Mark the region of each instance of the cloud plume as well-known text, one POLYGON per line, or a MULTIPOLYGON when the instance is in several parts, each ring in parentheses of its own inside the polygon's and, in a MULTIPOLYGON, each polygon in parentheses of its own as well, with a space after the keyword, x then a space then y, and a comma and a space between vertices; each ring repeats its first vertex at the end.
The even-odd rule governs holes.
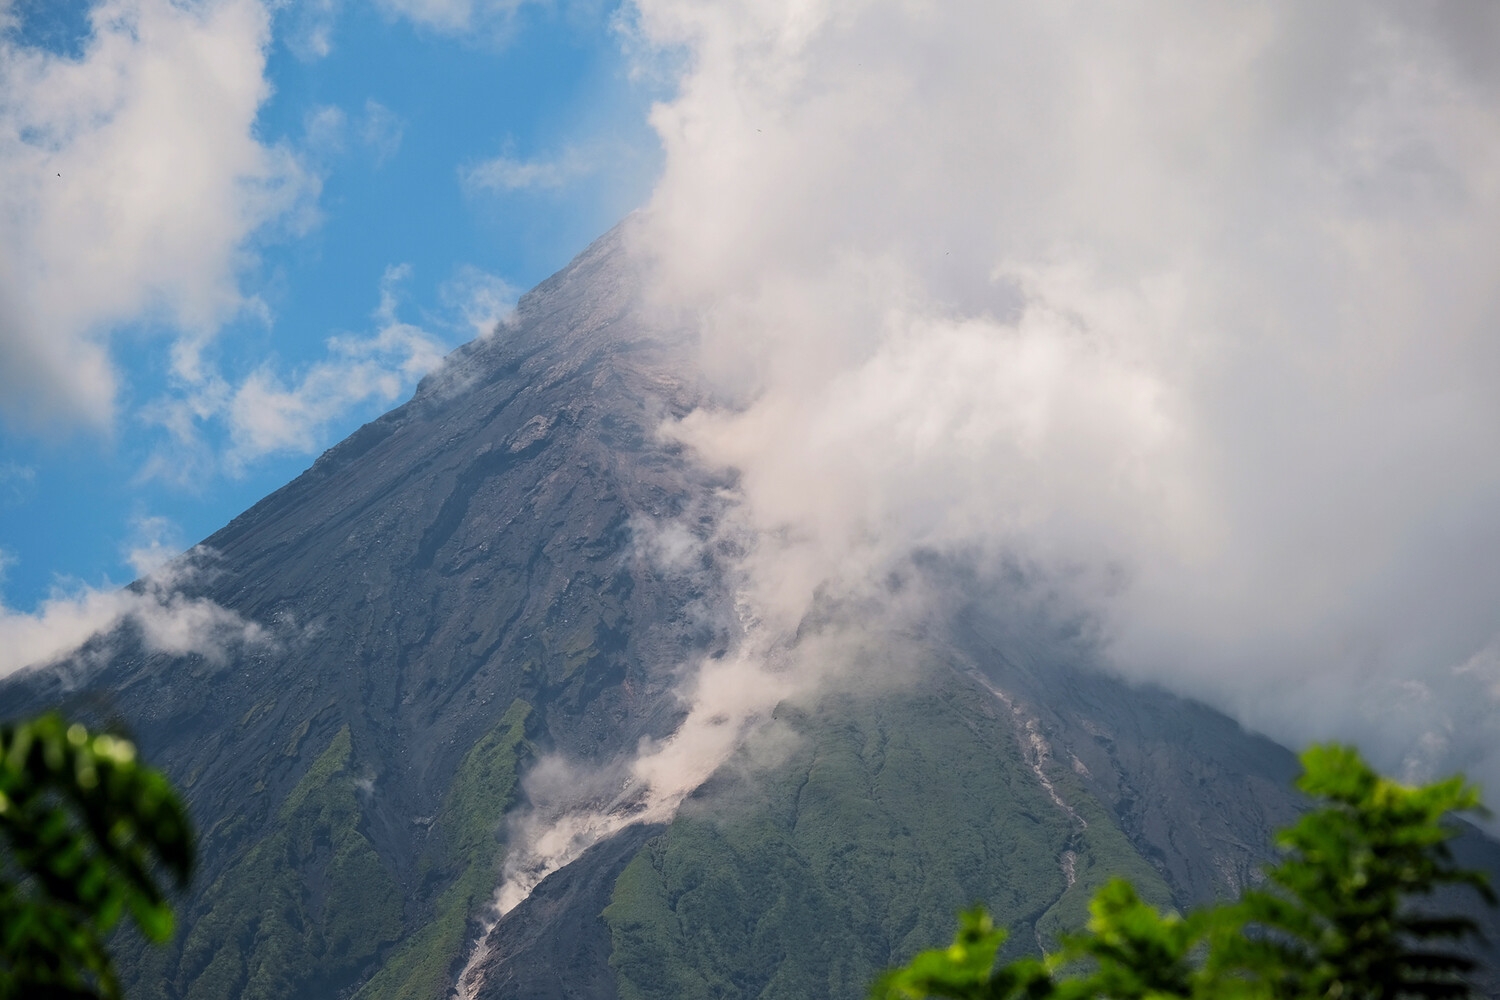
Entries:
POLYGON ((684 66, 676 95, 653 111, 666 165, 639 230, 638 248, 654 261, 653 301, 666 317, 696 326, 719 400, 668 429, 710 462, 739 469, 741 513, 758 539, 743 563, 752 602, 794 623, 818 594, 857 593, 920 550, 1032 565, 1096 620, 1109 663, 1132 676, 1164 681, 1290 743, 1333 736, 1361 740, 1383 764, 1421 772, 1462 765, 1500 786, 1496 645, 1500 629, 1500 340, 1500 72, 1484 54, 1500 42, 1500 13, 1473 3, 1202 4, 1149 0, 1107 13, 1080 5, 838 0, 786 3, 637 0, 635 30, 684 66))

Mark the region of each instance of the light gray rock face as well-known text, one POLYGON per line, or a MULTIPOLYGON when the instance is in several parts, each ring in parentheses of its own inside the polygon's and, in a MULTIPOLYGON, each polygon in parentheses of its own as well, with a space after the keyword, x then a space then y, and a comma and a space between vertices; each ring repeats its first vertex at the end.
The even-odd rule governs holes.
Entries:
MULTIPOLYGON (((308 471, 205 541, 213 557, 188 590, 265 627, 270 640, 234 649, 223 662, 147 654, 128 628, 95 643, 71 664, 11 679, 0 690, 6 716, 60 703, 79 715, 122 721, 186 791, 202 835, 202 867, 183 908, 185 932, 164 951, 125 945, 133 997, 444 997, 481 923, 508 832, 500 812, 525 800, 513 778, 543 752, 605 765, 674 730, 683 710, 671 687, 680 663, 721 650, 732 638, 727 598, 710 561, 693 573, 664 573, 639 550, 642 525, 685 516, 707 538, 727 481, 657 435, 660 422, 699 403, 690 336, 650 329, 639 309, 640 282, 617 229, 522 299, 512 324, 461 349, 404 404, 329 450, 308 471)), ((866 968, 905 957, 928 927, 950 927, 949 900, 938 896, 921 919, 886 912, 866 913, 838 888, 885 865, 900 833, 818 833, 833 807, 902 828, 891 797, 954 782, 948 802, 973 795, 960 767, 869 748, 914 746, 950 712, 956 739, 1004 775, 1019 826, 949 831, 994 858, 1018 835, 1047 859, 1045 878, 997 866, 979 891, 1018 884, 1016 941, 1026 945, 1077 908, 1090 858, 1136 863, 1179 905, 1233 893, 1255 878, 1271 831, 1295 814, 1292 755, 1203 706, 1093 670, 1087 647, 1061 632, 1006 621, 1002 598, 969 596, 928 637, 937 679, 920 707, 797 709, 808 750, 775 773, 763 833, 706 834, 702 808, 669 827, 629 828, 551 876, 491 931, 480 993, 485 998, 655 996, 648 968, 701 978, 708 996, 861 996, 866 968), (861 957, 847 968, 790 932, 800 890, 861 957), (711 876, 782 896, 757 900, 705 897, 704 880, 672 865, 708 856, 711 876), (744 933, 763 969, 704 945, 744 933), (855 785, 814 793, 836 759, 855 785)), ((911 848, 937 859, 943 845, 921 842, 911 848)))

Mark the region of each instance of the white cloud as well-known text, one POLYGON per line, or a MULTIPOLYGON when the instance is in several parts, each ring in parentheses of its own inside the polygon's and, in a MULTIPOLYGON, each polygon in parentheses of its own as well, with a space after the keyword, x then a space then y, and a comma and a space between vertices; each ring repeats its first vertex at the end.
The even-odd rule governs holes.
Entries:
POLYGON ((695 324, 722 402, 671 428, 709 460, 738 467, 748 545, 746 596, 772 620, 793 627, 815 594, 857 593, 918 550, 982 555, 1037 567, 1098 618, 1118 667, 1210 699, 1287 741, 1333 736, 1364 740, 1385 763, 1467 764, 1500 781, 1500 702, 1466 665, 1493 643, 1500 591, 1500 297, 1500 72, 1478 53, 1500 44, 1500 17, 1460 3, 1221 4, 1153 0, 1122 10, 996 2, 636 0, 640 38, 686 52, 677 95, 653 111, 667 160, 640 233, 663 315, 695 324))
POLYGON ((377 0, 379 6, 390 15, 406 18, 421 27, 448 34, 476 34, 480 36, 505 37, 517 12, 529 0, 377 0))
POLYGON ((398 318, 399 286, 409 274, 409 266, 388 267, 381 282, 380 303, 373 315, 378 328, 368 335, 340 335, 327 339, 327 356, 290 376, 281 374, 268 362, 235 384, 200 364, 193 380, 180 380, 179 392, 145 408, 146 419, 167 430, 172 442, 154 455, 141 473, 142 478, 160 478, 187 483, 218 471, 240 476, 248 465, 271 454, 309 454, 326 445, 327 430, 361 406, 393 404, 442 361, 448 346, 425 330, 398 318), (229 443, 220 456, 213 455, 204 433, 210 428, 226 432, 229 443))
POLYGON ((304 138, 305 148, 314 155, 325 157, 340 153, 344 148, 349 118, 342 109, 334 105, 313 106, 304 117, 304 138))
POLYGON ((109 633, 123 625, 131 626, 149 652, 178 656, 199 655, 218 663, 237 645, 266 643, 270 638, 260 626, 203 597, 190 597, 182 591, 209 569, 212 555, 199 549, 174 562, 164 564, 129 589, 59 587, 31 614, 0 606, 0 678, 29 667, 47 666, 69 657, 91 638, 109 633))
POLYGON ((288 46, 299 59, 308 62, 327 57, 333 50, 333 31, 341 5, 340 0, 293 0, 291 9, 284 14, 289 23, 283 35, 288 46))
POLYGON ((322 431, 357 405, 373 402, 389 406, 410 390, 419 378, 439 365, 445 353, 444 345, 419 327, 401 321, 396 315, 399 283, 409 274, 408 266, 388 267, 382 282, 380 305, 374 313, 379 328, 369 337, 339 336, 328 339, 328 357, 304 370, 290 385, 268 367, 260 368, 221 399, 232 443, 225 460, 231 474, 263 456, 282 452, 309 453, 319 448, 322 431))
POLYGON ((191 343, 206 340, 224 320, 247 305, 236 283, 250 235, 273 221, 293 219, 318 187, 288 148, 261 144, 254 132, 256 114, 270 92, 264 76, 270 16, 259 0, 104 0, 91 10, 92 35, 78 60, 26 47, 11 35, 0 40, 0 203, 0 410, 12 421, 39 426, 57 420, 109 426, 119 379, 110 359, 111 335, 122 325, 141 320, 166 321, 191 343))
POLYGON ((124 547, 124 558, 139 578, 145 578, 161 570, 182 554, 186 548, 179 528, 168 518, 157 515, 139 515, 131 520, 132 536, 124 547))
POLYGON ((402 118, 374 99, 367 99, 361 112, 352 117, 337 105, 314 106, 304 117, 303 151, 308 158, 324 162, 346 151, 351 134, 372 157, 377 165, 382 164, 399 150, 406 124, 402 118))
POLYGON ((492 335, 499 326, 511 322, 521 290, 501 277, 483 271, 470 265, 464 265, 440 290, 440 297, 446 307, 456 311, 476 338, 492 335))
POLYGON ((595 158, 574 149, 569 149, 556 159, 522 160, 502 155, 478 164, 460 168, 460 180, 469 191, 486 191, 509 192, 527 190, 545 190, 561 188, 594 172, 598 165, 595 158))
POLYGON ((405 126, 403 119, 378 101, 367 98, 359 124, 360 140, 373 154, 377 164, 383 163, 392 157, 400 148, 405 126))

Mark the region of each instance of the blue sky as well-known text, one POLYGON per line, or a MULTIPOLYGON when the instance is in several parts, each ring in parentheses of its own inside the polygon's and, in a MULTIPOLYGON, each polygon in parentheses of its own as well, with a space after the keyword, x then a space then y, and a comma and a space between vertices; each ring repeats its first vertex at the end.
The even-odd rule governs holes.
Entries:
MULTIPOLYGON (((212 294, 236 300, 200 320, 159 302, 206 294, 150 273, 126 277, 156 287, 143 295, 122 294, 75 321, 49 302, 31 303, 33 314, 61 313, 73 343, 93 346, 112 375, 112 387, 54 385, 10 404, 0 428, 0 594, 11 609, 30 610, 54 591, 123 584, 156 555, 192 544, 305 468, 317 453, 403 398, 431 358, 470 338, 517 294, 551 273, 648 196, 661 157, 645 113, 661 86, 630 71, 617 11, 608 3, 543 4, 308 2, 278 5, 257 25, 260 4, 241 4, 239 23, 203 24, 186 8, 151 1, 111 3, 99 12, 82 0, 12 0, 2 60, 34 63, 27 87, 16 87, 7 114, 8 175, 48 168, 61 185, 92 149, 164 142, 148 120, 139 123, 140 136, 97 137, 68 117, 107 98, 108 78, 156 60, 167 75, 195 49, 217 47, 253 64, 231 86, 263 89, 238 107, 241 146, 199 169, 267 173, 288 191, 265 200, 238 190, 241 217, 191 237, 182 253, 227 257, 222 271, 196 279, 212 294), (250 385, 308 397, 287 425, 253 431, 222 400, 250 385), (124 17, 138 37, 103 26, 118 51, 108 56, 90 15, 124 17), (359 344, 399 324, 406 341, 393 349, 360 351, 359 344), (329 399, 354 366, 377 387, 329 399), (71 64, 74 108, 53 106, 71 64), (191 339, 198 377, 184 378, 179 354, 191 339), (194 405, 202 411, 175 432, 166 422, 194 405), (273 152, 281 162, 255 163, 256 148, 273 152), (27 141, 47 155, 16 155, 27 141), (330 348, 329 338, 343 338, 351 350, 330 348)), ((118 242, 118 255, 150 254, 153 237, 114 232, 86 208, 63 219, 67 240, 118 242)), ((111 107, 116 118, 173 114, 173 98, 142 86, 122 97, 145 107, 111 107)), ((142 211, 169 218, 194 206, 173 204, 170 163, 162 191, 121 197, 164 198, 142 211)), ((11 315, 0 338, 55 337, 11 315)), ((198 141, 188 132, 166 134, 164 156, 191 155, 171 145, 198 141)), ((186 72, 162 87, 192 89, 195 79, 186 72)), ((21 363, 13 353, 3 359, 20 378, 21 363)), ((65 284, 44 294, 79 295, 65 284)))

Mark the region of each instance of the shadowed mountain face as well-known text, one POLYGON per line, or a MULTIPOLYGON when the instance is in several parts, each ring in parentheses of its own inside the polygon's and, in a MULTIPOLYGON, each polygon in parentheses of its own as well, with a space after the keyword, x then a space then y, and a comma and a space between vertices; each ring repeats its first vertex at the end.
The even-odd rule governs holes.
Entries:
POLYGON ((1111 874, 1127 875, 1164 906, 1231 894, 1254 879, 1271 831, 1294 815, 1291 755, 1202 706, 1108 678, 1066 636, 1008 621, 1001 599, 964 598, 923 640, 902 683, 864 692, 832 691, 778 707, 770 736, 733 757, 665 825, 625 827, 541 882, 526 900, 485 931, 528 770, 545 754, 601 770, 674 731, 685 710, 673 689, 681 667, 733 644, 728 592, 709 558, 690 572, 662 570, 641 545, 642 526, 674 519, 708 538, 727 482, 657 435, 658 425, 699 402, 688 338, 656 333, 639 317, 638 281, 617 229, 523 299, 513 324, 461 350, 405 404, 330 450, 306 473, 214 535, 188 590, 263 626, 268 637, 213 660, 149 655, 127 628, 96 642, 72 663, 11 680, 1 691, 6 716, 66 702, 76 714, 123 720, 187 793, 201 831, 202 862, 177 939, 165 950, 122 941, 129 995, 145 998, 446 998, 479 936, 486 939, 465 979, 469 994, 488 998, 859 997, 880 968, 948 937, 956 908, 984 899, 1012 928, 1012 949, 1037 948, 1082 919, 1086 897, 1111 874))

